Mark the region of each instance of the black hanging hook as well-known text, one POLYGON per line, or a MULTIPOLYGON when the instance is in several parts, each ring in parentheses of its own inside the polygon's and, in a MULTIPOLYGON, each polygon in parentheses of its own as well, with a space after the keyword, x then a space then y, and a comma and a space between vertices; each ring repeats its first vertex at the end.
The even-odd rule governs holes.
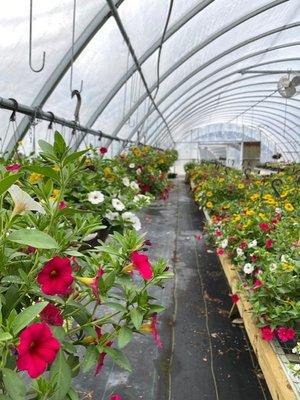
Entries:
POLYGON ((245 175, 248 180, 250 179, 251 168, 247 167, 246 169, 245 167, 243 171, 245 175))
POLYGON ((53 125, 55 117, 53 112, 49 111, 46 112, 51 115, 51 119, 48 126, 48 129, 51 130, 53 129, 53 125))
POLYGON ((282 185, 283 182, 282 179, 278 178, 276 178, 272 180, 271 185, 273 189, 276 196, 277 197, 279 198, 281 196, 280 193, 278 189, 278 185, 282 185))
POLYGON ((16 100, 13 98, 9 98, 9 100, 10 100, 14 103, 13 110, 12 115, 11 113, 10 120, 11 122, 15 122, 16 120, 16 113, 18 110, 19 105, 18 104, 17 100, 16 100))
POLYGON ((78 123, 79 119, 79 114, 81 106, 81 103, 82 101, 80 92, 77 90, 73 90, 72 93, 71 97, 73 98, 75 95, 77 98, 77 102, 74 115, 76 125, 78 123))

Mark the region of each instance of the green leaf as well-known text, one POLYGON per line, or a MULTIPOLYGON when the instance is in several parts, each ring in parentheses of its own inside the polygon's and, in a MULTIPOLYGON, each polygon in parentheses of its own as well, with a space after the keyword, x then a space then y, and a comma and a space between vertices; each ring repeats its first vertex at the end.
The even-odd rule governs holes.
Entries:
POLYGON ((55 387, 55 393, 51 396, 51 400, 60 400, 64 399, 70 388, 71 384, 71 370, 65 358, 64 354, 62 350, 60 350, 55 360, 50 369, 50 376, 51 382, 55 387))
POLYGON ((114 309, 121 312, 125 313, 127 311, 125 307, 122 304, 114 302, 106 302, 105 305, 114 309))
POLYGON ((0 394, 0 400, 11 400, 11 397, 10 397, 3 395, 0 394))
POLYGON ((67 394, 68 398, 68 400, 79 400, 79 396, 78 395, 76 391, 75 393, 75 390, 71 388, 68 392, 67 394))
POLYGON ((85 373, 89 371, 97 362, 99 353, 96 348, 97 347, 89 346, 86 351, 84 359, 82 365, 82 372, 85 373))
POLYGON ((44 301, 30 306, 16 316, 12 324, 12 329, 15 336, 18 333, 24 328, 31 322, 32 322, 37 315, 45 308, 48 303, 44 301))
POLYGON ((137 309, 132 309, 130 312, 130 316, 133 323, 136 329, 139 330, 140 327, 143 321, 143 316, 141 312, 137 309))
POLYGON ((57 131, 55 131, 54 138, 54 151, 55 151, 57 155, 63 155, 67 149, 67 147, 64 139, 62 135, 57 131))
POLYGON ((87 150, 81 150, 83 151, 76 152, 69 155, 65 158, 64 163, 66 165, 73 163, 77 158, 79 158, 85 154, 87 150))
POLYGON ((13 338, 11 334, 7 332, 2 332, 4 333, 0 333, 0 342, 11 340, 13 338))
POLYGON ((150 308, 151 312, 154 312, 159 313, 165 310, 165 307, 163 306, 152 304, 151 303, 150 308))
POLYGON ((18 374, 10 369, 6 368, 2 368, 3 379, 4 385, 7 392, 11 398, 13 400, 24 400, 26 393, 26 387, 23 381, 18 374))
POLYGON ((35 229, 20 229, 12 232, 7 238, 8 240, 19 244, 24 245, 32 246, 39 249, 57 249, 59 246, 57 242, 50 236, 46 233, 35 229))
POLYGON ((51 178, 57 181, 59 180, 59 175, 53 168, 46 166, 35 165, 31 165, 26 167, 27 170, 30 171, 41 174, 49 178, 51 178))
POLYGON ((132 339, 133 335, 131 330, 125 327, 122 327, 119 332, 118 335, 118 344, 119 348, 124 348, 132 339))
POLYGON ((132 369, 130 363, 128 359, 121 351, 114 348, 109 347, 105 347, 104 350, 104 352, 110 356, 114 362, 122 368, 130 372, 132 371, 132 369))
POLYGON ((1 180, 0 181, 0 195, 1 195, 9 189, 11 185, 15 183, 22 175, 21 173, 17 173, 15 174, 6 176, 6 177, 1 180))
POLYGON ((56 158, 54 151, 54 149, 52 145, 47 142, 43 140, 38 140, 38 143, 40 148, 45 155, 53 159, 54 158, 56 158))

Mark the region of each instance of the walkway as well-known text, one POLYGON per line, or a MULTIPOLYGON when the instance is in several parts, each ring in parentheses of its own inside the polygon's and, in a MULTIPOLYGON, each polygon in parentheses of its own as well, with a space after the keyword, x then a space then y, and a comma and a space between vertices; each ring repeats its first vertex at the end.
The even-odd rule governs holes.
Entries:
POLYGON ((203 239, 194 236, 202 235, 203 217, 188 193, 188 189, 182 180, 177 180, 168 202, 158 202, 152 206, 142 215, 143 225, 153 245, 149 255, 153 258, 166 257, 175 273, 175 278, 166 284, 164 289, 157 289, 154 294, 167 307, 160 319, 160 329, 164 348, 158 351, 149 336, 139 336, 125 349, 135 371, 130 374, 120 369, 107 360, 103 371, 99 377, 85 376, 80 378, 79 386, 84 388, 86 395, 82 395, 82 399, 107 400, 112 393, 120 393, 125 400, 269 400, 270 396, 259 371, 255 357, 251 351, 243 330, 238 326, 233 326, 228 317, 231 301, 226 281, 217 258, 211 250, 207 248, 203 239))

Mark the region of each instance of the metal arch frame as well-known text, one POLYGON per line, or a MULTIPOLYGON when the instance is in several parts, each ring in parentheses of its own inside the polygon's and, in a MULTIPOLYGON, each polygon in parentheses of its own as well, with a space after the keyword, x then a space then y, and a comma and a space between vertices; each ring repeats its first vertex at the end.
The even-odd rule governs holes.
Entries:
MULTIPOLYGON (((286 147, 286 149, 288 149, 285 142, 281 141, 282 135, 280 135, 279 131, 278 133, 274 127, 274 126, 279 129, 281 129, 281 127, 275 123, 274 122, 272 118, 270 123, 270 118, 264 114, 258 113, 260 112, 255 112, 256 118, 257 120, 264 121, 273 133, 274 131, 276 135, 275 135, 270 132, 271 137, 268 138, 272 140, 270 141, 275 141, 271 139, 273 134, 273 137, 278 138, 279 136, 279 144, 280 143, 286 147)), ((215 116, 227 115, 232 113, 232 108, 227 111, 221 110, 217 113, 215 113, 215 116)), ((210 120, 210 116, 206 115, 205 116, 206 119, 210 120)), ((244 119, 250 120, 250 116, 244 119)), ((274 143, 278 143, 278 142, 274 142, 274 143)), ((296 148, 295 150, 298 152, 296 148)), ((190 128, 191 127, 187 128, 190 129, 190 128)), ((225 120, 224 123, 226 122, 225 120)))
MULTIPOLYGON (((273 1, 251 12, 246 15, 239 18, 217 32, 213 34, 204 41, 196 46, 183 57, 179 60, 161 76, 160 82, 162 82, 173 72, 181 65, 195 54, 222 35, 240 25, 244 22, 274 7, 283 4, 289 0, 273 0, 273 1)), ((124 124, 136 110, 145 99, 148 96, 144 94, 131 108, 130 113, 129 111, 114 131, 113 136, 117 136, 117 134, 120 130, 124 124)), ((93 121, 89 120, 87 126, 91 123, 93 125, 100 115, 98 112, 98 115, 94 115, 93 121)), ((156 89, 157 82, 149 88, 151 92, 156 89)), ((274 33, 278 32, 278 29, 276 32, 272 32, 274 33)), ((157 104, 161 104, 158 101, 157 104)))
MULTIPOLYGON (((241 97, 241 98, 229 99, 221 104, 219 105, 222 106, 219 110, 214 109, 212 114, 217 114, 217 112, 221 111, 225 108, 232 107, 232 104, 233 105, 235 109, 235 104, 240 105, 243 103, 253 103, 250 101, 243 101, 245 97, 241 97), (241 99, 242 101, 238 100, 241 99)), ((188 119, 190 122, 192 118, 196 118, 198 119, 203 113, 209 117, 214 116, 210 113, 207 113, 208 109, 200 109, 194 116, 190 115, 189 114, 188 119)), ((272 107, 265 106, 262 108, 266 108, 279 112, 283 112, 285 111, 272 107)), ((256 107, 257 108, 253 111, 253 115, 256 115, 255 111, 258 109, 261 110, 262 106, 262 103, 261 105, 256 107)), ((292 125, 287 124, 286 126, 297 134, 297 133, 292 127, 292 125)), ((286 135, 292 140, 296 142, 295 138, 289 134, 286 135)), ((282 122, 273 117, 272 121, 277 121, 278 123, 282 122)), ((286 121, 291 123, 294 124, 294 122, 293 122, 287 118, 286 117, 286 121)), ((278 112, 277 114, 271 112, 267 113, 273 115, 278 116, 278 112)), ((291 113, 288 114, 292 115, 297 118, 298 117, 291 113)), ((242 111, 245 108, 241 108, 242 111)), ((284 137, 281 134, 280 137, 284 137)), ((250 97, 254 97, 252 96, 247 96, 250 97)), ((279 128, 279 125, 276 126, 279 128)))
MULTIPOLYGON (((67 51, 54 69, 33 101, 31 105, 33 107, 39 108, 43 106, 70 67, 72 59, 76 60, 81 53, 109 18, 111 16, 111 12, 107 4, 105 4, 92 20, 89 22, 84 30, 77 39, 74 44, 73 55, 71 48, 67 51)), ((11 152, 17 142, 25 136, 30 124, 28 117, 24 117, 19 124, 17 128, 16 135, 13 136, 6 147, 6 151, 11 152)), ((124 0, 113 0, 117 8, 122 4, 124 0)))
MULTIPOLYGON (((188 116, 188 117, 196 111, 200 111, 204 109, 206 111, 210 111, 205 107, 209 106, 215 109, 211 110, 214 111, 217 107, 225 102, 227 102, 231 99, 235 100, 236 96, 245 95, 240 99, 255 98, 260 98, 260 97, 264 98, 266 96, 252 96, 251 93, 261 93, 259 92, 266 93, 268 92, 273 93, 269 90, 265 91, 261 90, 262 91, 258 90, 249 92, 245 91, 222 97, 222 101, 223 102, 219 103, 215 96, 207 98, 207 99, 201 102, 186 113, 182 117, 181 114, 186 110, 182 110, 180 114, 175 115, 170 123, 170 127, 172 124, 177 127, 184 119, 188 116)), ((264 103, 269 103, 277 105, 284 106, 281 102, 265 100, 264 103)), ((287 108, 292 108, 300 111, 300 107, 297 107, 293 105, 288 105, 287 108)), ((156 139, 158 140, 160 134, 164 134, 162 130, 157 134, 156 139)), ((296 118, 299 118, 290 112, 287 111, 288 114, 292 115, 296 118)), ((274 96, 271 98, 282 98, 279 96, 274 96)), ((300 102, 298 99, 294 99, 294 101, 300 102)), ((256 108, 256 105, 253 105, 253 109, 256 108)), ((278 110, 281 111, 283 110, 278 110)))
MULTIPOLYGON (((176 90, 190 79, 208 66, 226 56, 232 52, 241 48, 255 41, 276 33, 280 32, 287 29, 291 29, 300 26, 300 22, 296 22, 288 25, 282 26, 259 35, 253 37, 233 47, 214 57, 198 67, 193 71, 187 75, 184 79, 179 82, 166 93, 158 102, 159 105, 168 98, 176 90)), ((245 60, 268 52, 277 50, 282 48, 287 45, 277 45, 279 46, 269 47, 239 58, 240 59, 235 60, 223 67, 216 70, 204 78, 207 79, 225 68, 229 68, 237 63, 245 60)), ((136 127, 132 131, 129 137, 132 137, 144 122, 152 113, 150 110, 144 117, 136 127)), ((145 96, 142 96, 140 100, 132 107, 133 111, 130 115, 130 117, 145 99, 145 96)), ((173 67, 164 74, 160 81, 162 81, 177 69, 174 64, 173 67), (165 77, 166 73, 169 74, 165 77)), ((193 88, 203 81, 201 80, 192 85, 193 88)), ((189 92, 190 88, 182 94, 189 92)), ((294 42, 289 45, 293 46, 295 42, 294 42)), ((151 87, 151 89, 155 90, 155 87, 151 87)), ((186 60, 182 61, 185 62, 186 60)))
MULTIPOLYGON (((121 78, 107 95, 90 117, 86 125, 91 126, 95 123, 104 110, 123 86, 133 75, 137 70, 136 65, 133 65, 121 78)), ((203 0, 200 4, 196 5, 185 14, 177 21, 166 31, 164 43, 171 37, 187 23, 195 16, 209 5, 216 0, 203 0)), ((158 49, 161 44, 161 39, 156 40, 150 47, 138 60, 139 64, 141 65, 149 59, 158 49)), ((79 147, 82 140, 78 139, 75 144, 75 146, 79 147)))
MULTIPOLYGON (((207 75, 193 84, 192 86, 187 89, 180 95, 179 100, 183 96, 188 93, 194 88, 218 73, 222 72, 226 69, 231 67, 242 61, 273 51, 297 45, 298 41, 293 43, 285 44, 267 48, 244 56, 218 68, 207 75)), ((185 83, 193 76, 195 71, 199 72, 208 65, 211 65, 212 60, 209 62, 204 64, 193 71, 193 74, 190 74, 177 84, 158 101, 158 105, 159 104, 164 101, 176 90, 185 83)), ((197 94, 201 92, 212 85, 229 77, 238 73, 239 73, 240 69, 237 69, 224 76, 217 79, 203 87, 198 91, 193 94, 190 98, 197 94)), ((266 65, 282 62, 286 62, 291 61, 300 60, 300 58, 286 58, 282 59, 270 60, 267 62, 252 64, 251 68, 266 65)), ((145 115, 144 117, 132 132, 133 135, 140 126, 151 114, 151 112, 145 115)), ((168 105, 163 111, 164 112, 169 108, 176 102, 179 101, 177 97, 173 102, 168 105)), ((149 128, 151 128, 157 119, 156 119, 150 124, 149 128)), ((254 75, 252 77, 263 76, 263 74, 259 75, 254 75)), ((216 58, 218 60, 224 56, 221 56, 216 58)), ((129 135, 128 137, 129 139, 133 136, 129 135)), ((300 25, 300 22, 297 24, 300 25)))

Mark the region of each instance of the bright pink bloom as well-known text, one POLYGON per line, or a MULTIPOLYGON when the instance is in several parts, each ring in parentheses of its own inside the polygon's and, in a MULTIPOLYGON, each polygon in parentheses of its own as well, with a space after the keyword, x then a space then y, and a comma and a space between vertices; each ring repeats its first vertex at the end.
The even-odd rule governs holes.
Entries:
POLYGON ((18 172, 20 170, 21 166, 21 164, 15 163, 16 164, 12 164, 5 166, 5 168, 6 170, 12 172, 18 172))
POLYGON ((60 309, 51 303, 50 303, 41 311, 40 316, 41 321, 51 325, 58 326, 62 326, 63 324, 63 318, 60 309))
POLYGON ((270 341, 274 339, 274 332, 269 326, 265 326, 265 327, 260 328, 262 339, 266 341, 270 341))
POLYGON ((72 269, 70 259, 66 257, 64 258, 55 256, 45 264, 43 268, 38 275, 37 280, 41 287, 42 292, 47 295, 65 295, 70 293, 70 287, 73 282, 72 269))
POLYGON ((241 298, 237 295, 239 294, 230 294, 231 299, 234 304, 236 304, 240 299, 241 298))
POLYGON ((131 254, 131 261, 134 266, 138 271, 143 278, 143 279, 147 280, 151 280, 153 277, 153 272, 152 267, 147 256, 136 251, 131 254))
POLYGON ((162 342, 161 341, 157 326, 157 314, 153 314, 151 318, 151 330, 152 336, 158 348, 162 348, 163 346, 162 342))
POLYGON ((35 253, 37 249, 36 248, 32 246, 28 246, 27 249, 27 254, 34 254, 35 253))
POLYGON ((265 248, 267 249, 271 249, 273 247, 273 243, 272 239, 267 239, 265 243, 265 248))
POLYGON ((28 375, 32 378, 36 378, 45 372, 49 364, 53 363, 60 348, 60 342, 53 336, 49 327, 44 323, 34 323, 23 330, 20 336, 20 341, 17 347, 18 356, 17 361, 17 366, 19 370, 28 372, 28 375))
POLYGON ((108 149, 105 147, 100 147, 99 150, 100 154, 103 155, 107 153, 108 149))
POLYGON ((220 256, 224 255, 225 254, 225 250, 222 248, 217 248, 216 251, 217 255, 220 256))
POLYGON ((223 236, 223 234, 221 230, 219 229, 218 228, 215 232, 215 234, 218 238, 219 237, 223 236))
POLYGON ((202 239, 202 235, 198 234, 200 235, 195 235, 195 239, 198 241, 201 241, 202 239))
POLYGON ((67 208, 67 203, 64 201, 60 201, 58 205, 59 209, 62 210, 66 208, 67 208))
POLYGON ((254 290, 259 288, 263 286, 263 282, 259 279, 256 279, 254 282, 253 288, 254 290))
MULTIPOLYGON (((104 364, 105 356, 106 358, 106 353, 104 352, 100 352, 102 353, 99 353, 98 359, 95 372, 95 376, 99 374, 103 368, 104 364)), ((100 327, 96 326, 95 330, 96 330, 97 335, 98 339, 101 339, 102 335, 102 332, 100 327)), ((108 347, 112 347, 110 346, 114 343, 111 341, 108 342, 104 344, 108 347)))
POLYGON ((276 329, 276 333, 280 341, 281 340, 283 342, 294 340, 296 333, 294 329, 293 328, 285 327, 284 326, 276 329))
POLYGON ((246 241, 242 241, 239 246, 242 250, 244 250, 248 248, 248 245, 246 241))
POLYGON ((122 400, 122 398, 119 394, 115 394, 111 396, 110 399, 111 400, 122 400))
POLYGON ((260 223, 259 226, 262 231, 266 233, 268 233, 270 231, 270 227, 268 223, 260 223))

